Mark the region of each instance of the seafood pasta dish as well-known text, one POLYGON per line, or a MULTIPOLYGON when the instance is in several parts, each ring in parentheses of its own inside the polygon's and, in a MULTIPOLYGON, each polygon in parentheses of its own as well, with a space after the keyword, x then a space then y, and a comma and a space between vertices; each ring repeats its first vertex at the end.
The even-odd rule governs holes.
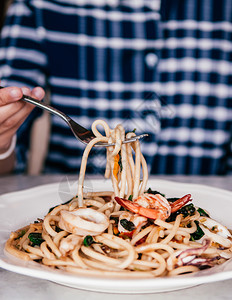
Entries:
POLYGON ((145 278, 161 276, 172 276, 191 273, 220 264, 231 258, 232 254, 232 240, 230 232, 226 227, 211 218, 210 213, 199 207, 195 206, 191 194, 181 195, 173 195, 177 198, 167 198, 164 191, 157 191, 155 186, 147 187, 148 175, 148 168, 140 149, 140 142, 122 143, 125 139, 135 136, 135 132, 126 133, 122 125, 118 125, 112 130, 104 121, 98 120, 92 124, 92 130, 96 137, 86 147, 83 154, 79 177, 77 195, 68 201, 50 209, 44 219, 38 219, 33 223, 12 232, 5 246, 7 252, 23 260, 34 261, 54 269, 60 269, 81 275, 99 275, 115 277, 138 278, 145 278), (111 178, 113 190, 83 193, 84 180, 87 161, 90 151, 98 142, 104 142, 115 145, 106 148, 106 165, 105 178, 111 178))

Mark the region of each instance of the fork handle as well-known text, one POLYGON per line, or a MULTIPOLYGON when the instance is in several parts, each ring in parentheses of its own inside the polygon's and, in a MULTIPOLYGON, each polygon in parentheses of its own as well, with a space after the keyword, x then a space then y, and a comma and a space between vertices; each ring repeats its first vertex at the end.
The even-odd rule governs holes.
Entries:
POLYGON ((33 98, 29 96, 23 95, 23 97, 19 100, 22 100, 31 104, 35 105, 40 108, 46 110, 51 113, 60 117, 68 124, 71 119, 71 118, 59 110, 45 103, 33 98))
MULTIPOLYGON (((35 105, 40 108, 46 110, 51 113, 60 117, 68 124, 71 119, 71 118, 62 112, 55 108, 49 105, 34 98, 29 96, 23 95, 23 97, 19 100, 22 100, 31 104, 35 105)), ((0 86, 0 90, 1 89, 5 87, 0 86)))

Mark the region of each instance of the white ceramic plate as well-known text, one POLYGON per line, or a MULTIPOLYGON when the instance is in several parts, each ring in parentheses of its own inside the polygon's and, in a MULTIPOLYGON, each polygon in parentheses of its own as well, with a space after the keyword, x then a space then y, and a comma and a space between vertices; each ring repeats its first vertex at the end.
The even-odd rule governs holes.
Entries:
MULTIPOLYGON (((76 288, 94 291, 117 293, 151 293, 175 290, 206 283, 224 280, 232 278, 232 261, 228 261, 222 265, 193 274, 167 278, 141 279, 114 279, 90 276, 90 277, 75 275, 59 270, 53 270, 33 262, 25 262, 17 259, 4 253, 4 245, 11 232, 30 223, 35 221, 38 217, 42 219, 50 207, 68 200, 77 192, 77 183, 60 182, 62 183, 45 185, 18 192, 7 194, 0 196, 0 267, 18 273, 51 281, 76 288)), ((151 180, 147 186, 164 193, 169 197, 180 197, 188 193, 192 193, 193 203, 209 211, 211 216, 228 227, 232 228, 231 210, 232 206, 232 192, 202 185, 179 183, 160 180, 151 180)), ((86 181, 84 182, 88 190, 110 190, 111 185, 110 181, 98 180, 86 181)))

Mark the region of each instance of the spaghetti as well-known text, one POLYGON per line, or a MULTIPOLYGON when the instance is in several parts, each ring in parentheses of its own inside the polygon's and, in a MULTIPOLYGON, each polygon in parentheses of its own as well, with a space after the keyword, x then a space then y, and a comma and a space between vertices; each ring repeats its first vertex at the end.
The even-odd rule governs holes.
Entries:
POLYGON ((11 233, 10 237, 6 243, 5 250, 16 257, 26 260, 33 260, 41 264, 78 274, 89 275, 104 275, 118 277, 146 278, 160 276, 174 276, 194 272, 220 264, 232 257, 232 241, 230 232, 222 225, 209 217, 208 213, 190 203, 191 195, 189 194, 177 199, 167 199, 160 193, 146 188, 148 177, 148 171, 146 162, 141 152, 139 141, 123 144, 124 139, 136 135, 132 132, 126 134, 124 129, 120 124, 112 131, 104 121, 97 120, 91 126, 96 138, 89 143, 84 151, 80 171, 77 195, 67 203, 52 208, 45 218, 11 233), (107 159, 105 177, 112 179, 113 191, 94 192, 84 193, 83 188, 87 160, 91 149, 97 142, 115 143, 115 146, 109 146, 106 151, 107 159), (100 124, 103 128, 105 133, 104 137, 97 128, 100 124))

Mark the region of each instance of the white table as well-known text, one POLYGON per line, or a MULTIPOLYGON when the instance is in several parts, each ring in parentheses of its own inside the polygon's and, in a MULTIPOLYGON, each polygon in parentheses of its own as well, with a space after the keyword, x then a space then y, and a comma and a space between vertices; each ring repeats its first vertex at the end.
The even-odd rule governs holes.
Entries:
MULTIPOLYGON (((153 294, 133 295, 123 295, 91 292, 82 290, 75 289, 63 286, 47 281, 21 275, 0 269, 0 300, 25 299, 36 300, 71 299, 80 300, 84 299, 105 300, 105 299, 109 300, 140 299, 146 300, 153 299, 163 299, 167 300, 172 299, 184 300, 191 299, 218 299, 232 299, 232 280, 228 280, 214 283, 206 284, 182 290, 170 292, 153 294)), ((54 176, 48 175, 44 176, 29 177, 25 176, 18 176, 0 177, 0 194, 24 189, 43 184, 55 182, 60 182, 67 179, 69 180, 77 180, 77 176, 68 176, 67 178, 63 175, 59 176, 58 175, 54 176)), ((180 182, 197 183, 213 186, 229 190, 232 190, 232 177, 212 177, 160 176, 155 178, 171 180, 180 182)))

